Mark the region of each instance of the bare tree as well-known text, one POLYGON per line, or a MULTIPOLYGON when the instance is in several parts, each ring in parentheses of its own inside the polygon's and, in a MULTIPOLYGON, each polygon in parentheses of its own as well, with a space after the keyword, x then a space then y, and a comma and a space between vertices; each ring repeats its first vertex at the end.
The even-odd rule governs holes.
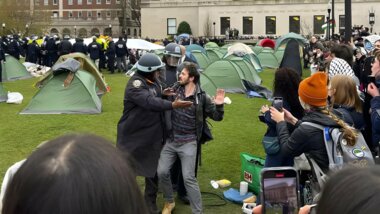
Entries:
POLYGON ((43 10, 39 10, 35 7, 31 7, 31 5, 19 0, 18 1, 10 0, 1 0, 0 5, 0 18, 2 26, 4 26, 2 30, 2 34, 16 34, 18 33, 25 34, 27 30, 31 33, 39 34, 45 32, 51 21, 51 17, 49 13, 43 10), (33 8, 33 10, 30 9, 33 8))
POLYGON ((204 23, 203 28, 203 32, 205 37, 211 37, 212 35, 212 24, 211 19, 209 14, 208 13, 204 23))
POLYGON ((310 37, 314 34, 313 33, 311 26, 308 24, 307 23, 305 20, 301 20, 301 35, 307 36, 310 37))

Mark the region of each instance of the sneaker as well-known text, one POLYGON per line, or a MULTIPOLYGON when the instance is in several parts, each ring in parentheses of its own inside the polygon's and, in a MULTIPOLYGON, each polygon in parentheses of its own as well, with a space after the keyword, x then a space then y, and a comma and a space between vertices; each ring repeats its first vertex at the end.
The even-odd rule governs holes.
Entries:
POLYGON ((165 202, 164 207, 162 211, 162 214, 171 214, 171 213, 175 207, 175 202, 171 203, 167 202, 165 202))

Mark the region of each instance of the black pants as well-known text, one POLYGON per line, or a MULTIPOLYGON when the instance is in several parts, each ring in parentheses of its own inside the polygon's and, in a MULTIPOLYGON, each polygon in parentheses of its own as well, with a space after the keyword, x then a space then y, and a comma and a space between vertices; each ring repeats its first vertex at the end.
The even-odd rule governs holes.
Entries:
POLYGON ((158 214, 159 212, 159 211, 157 207, 156 201, 158 189, 158 178, 156 173, 155 177, 146 177, 145 180, 145 185, 144 198, 150 214, 158 214))

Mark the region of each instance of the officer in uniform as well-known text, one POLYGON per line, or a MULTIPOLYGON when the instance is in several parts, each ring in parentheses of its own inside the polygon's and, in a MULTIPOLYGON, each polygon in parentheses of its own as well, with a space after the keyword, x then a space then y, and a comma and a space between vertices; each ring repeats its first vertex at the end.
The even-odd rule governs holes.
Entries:
POLYGON ((169 43, 165 48, 164 52, 163 61, 166 65, 166 69, 165 80, 163 86, 165 87, 169 87, 176 83, 178 78, 177 77, 177 68, 179 61, 180 60, 182 56, 181 49, 180 45, 179 45, 175 43, 169 43))
POLYGON ((157 169, 158 161, 165 137, 164 111, 176 108, 183 108, 191 106, 193 102, 177 100, 172 102, 161 98, 164 95, 172 95, 172 89, 162 91, 157 79, 160 71, 158 71, 166 65, 154 54, 148 53, 143 55, 137 63, 137 71, 128 82, 125 90, 123 115, 118 123, 117 132, 117 147, 122 151, 128 152, 133 159, 131 162, 137 176, 141 176, 145 177, 145 190, 144 197, 150 213, 158 213, 156 202, 158 187, 157 169))

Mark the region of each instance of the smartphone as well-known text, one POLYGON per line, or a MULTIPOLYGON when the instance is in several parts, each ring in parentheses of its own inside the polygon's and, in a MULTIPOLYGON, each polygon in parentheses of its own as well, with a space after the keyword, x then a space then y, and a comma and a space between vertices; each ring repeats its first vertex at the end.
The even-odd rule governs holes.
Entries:
POLYGON ((282 111, 283 105, 283 98, 281 97, 274 97, 273 99, 272 106, 276 108, 278 111, 282 111))
POLYGON ((376 86, 376 80, 375 76, 369 75, 368 75, 367 79, 368 85, 370 83, 374 83, 376 86))
POLYGON ((261 172, 261 202, 263 206, 263 213, 278 214, 294 214, 298 213, 300 201, 299 185, 298 172, 292 167, 270 167, 268 168, 264 168, 261 172))

